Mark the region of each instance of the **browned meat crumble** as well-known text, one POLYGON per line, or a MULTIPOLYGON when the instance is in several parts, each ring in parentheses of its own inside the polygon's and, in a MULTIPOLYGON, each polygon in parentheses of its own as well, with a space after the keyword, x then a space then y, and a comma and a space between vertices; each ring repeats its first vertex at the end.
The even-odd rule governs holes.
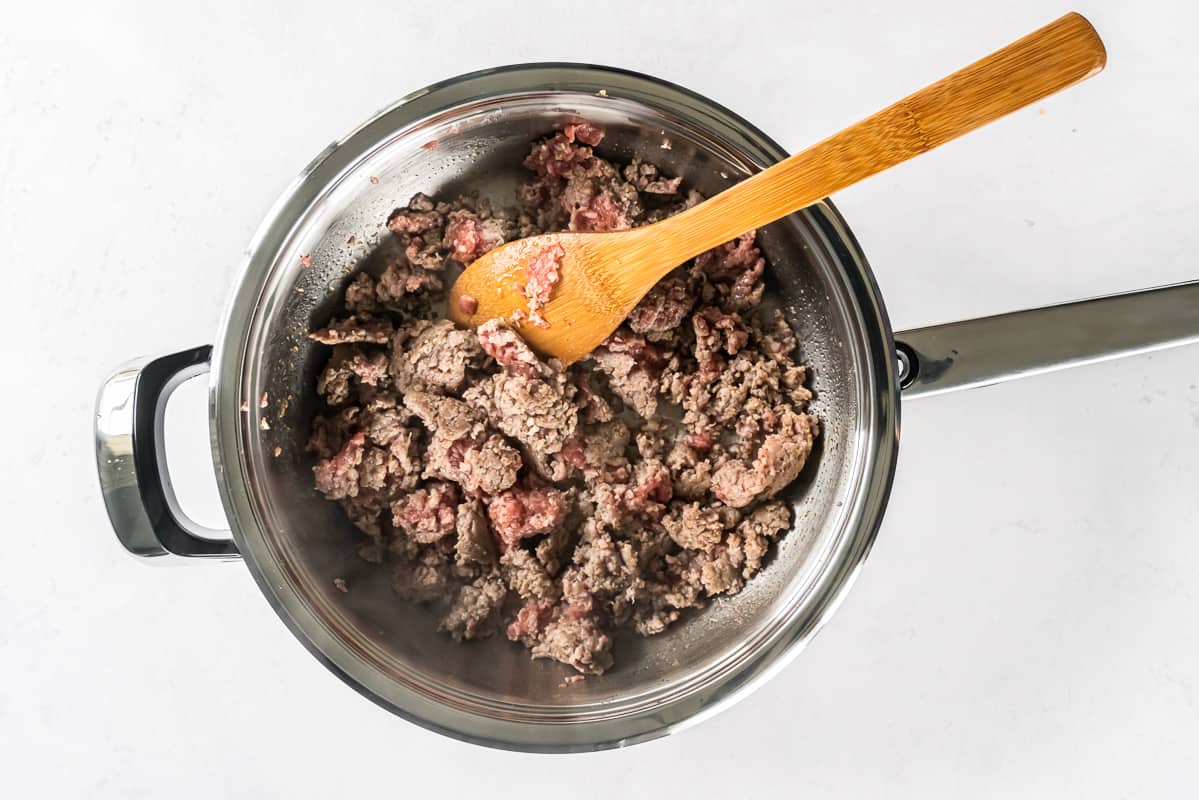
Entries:
MULTIPOLYGON (((419 194, 386 221, 403 254, 378 275, 357 274, 343 293, 346 313, 311 336, 333 349, 315 388, 323 401, 309 441, 317 491, 338 502, 366 538, 358 551, 364 558, 390 566, 396 592, 404 599, 438 606, 442 629, 459 641, 502 634, 528 648, 534 658, 556 659, 583 673, 601 673, 613 664, 612 635, 621 627, 652 636, 713 596, 736 593, 761 568, 771 543, 793 525, 789 508, 774 497, 800 474, 818 433, 802 366, 795 362, 796 339, 780 315, 759 310, 766 264, 751 232, 702 255, 665 278, 591 357, 566 369, 531 352, 511 322, 494 320, 473 331, 461 330, 431 310, 444 298, 448 261, 465 265, 507 240, 557 230, 612 230, 647 224, 694 205, 703 198, 643 161, 620 166, 595 154, 604 133, 589 123, 576 123, 533 145, 524 165, 533 173, 518 191, 516 207, 501 209, 472 196, 445 203, 419 194)), ((526 292, 534 315, 549 297, 557 277, 557 253, 548 253, 531 273, 526 292)))

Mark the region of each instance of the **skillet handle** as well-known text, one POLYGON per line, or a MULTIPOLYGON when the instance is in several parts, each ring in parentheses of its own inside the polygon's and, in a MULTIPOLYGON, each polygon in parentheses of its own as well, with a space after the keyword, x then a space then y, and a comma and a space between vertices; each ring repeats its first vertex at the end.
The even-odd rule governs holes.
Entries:
POLYGON ((895 334, 900 384, 905 398, 975 387, 1060 369, 1199 341, 1199 280, 1173 285, 1041 308, 922 328, 895 334))
POLYGON ((135 360, 119 367, 103 384, 97 398, 95 428, 97 461, 102 493, 113 528, 123 546, 135 556, 151 559, 169 555, 230 560, 239 556, 234 542, 188 518, 181 510, 165 468, 163 440, 163 419, 167 399, 182 382, 208 371, 212 346, 204 346, 157 358, 135 360))

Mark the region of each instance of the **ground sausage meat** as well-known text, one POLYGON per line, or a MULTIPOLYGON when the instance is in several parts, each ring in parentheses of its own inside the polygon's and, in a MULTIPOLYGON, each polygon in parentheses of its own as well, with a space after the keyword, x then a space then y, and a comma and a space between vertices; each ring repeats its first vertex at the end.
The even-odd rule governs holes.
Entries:
POLYGON ((472 332, 456 328, 450 320, 418 320, 397 332, 392 343, 390 366, 396 388, 403 393, 415 387, 440 392, 459 392, 463 387, 467 370, 482 360, 483 353, 477 338, 472 332))
POLYGON ((430 482, 427 486, 402 495, 392 505, 393 525, 400 529, 415 543, 426 544, 438 541, 456 529, 457 489, 455 485, 443 482, 430 482))
POLYGON ((457 640, 484 638, 492 635, 497 627, 502 606, 509 590, 499 575, 487 574, 460 588, 450 608, 439 625, 440 629, 448 632, 457 640))
POLYGON ((522 288, 523 293, 527 297, 530 314, 536 314, 549 300, 553 289, 559 278, 559 268, 565 253, 561 245, 556 243, 542 249, 526 268, 525 282, 522 288))
POLYGON ((569 367, 541 358, 523 341, 521 326, 539 324, 539 312, 560 279, 561 248, 537 252, 519 281, 530 306, 517 320, 491 320, 475 330, 458 329, 444 314, 446 273, 517 237, 569 230, 619 230, 649 223, 694 206, 703 198, 648 162, 617 164, 602 157, 603 129, 580 120, 533 144, 524 164, 531 172, 509 209, 474 195, 444 201, 419 193, 387 217, 387 257, 377 271, 356 273, 345 286, 341 313, 310 336, 331 349, 313 387, 319 405, 309 441, 315 489, 341 506, 357 530, 359 555, 388 569, 401 599, 434 607, 440 629, 459 641, 503 634, 538 658, 552 659, 589 675, 611 668, 619 630, 655 636, 710 598, 738 593, 767 563, 772 545, 793 526, 791 508, 777 496, 802 473, 820 433, 794 335, 780 313, 759 309, 767 263, 753 231, 705 253, 669 274, 590 357, 569 367))
POLYGON ((523 539, 549 533, 564 521, 567 510, 566 495, 556 489, 543 487, 526 489, 516 488, 507 491, 492 499, 488 506, 488 514, 493 532, 504 547, 511 547, 523 539))

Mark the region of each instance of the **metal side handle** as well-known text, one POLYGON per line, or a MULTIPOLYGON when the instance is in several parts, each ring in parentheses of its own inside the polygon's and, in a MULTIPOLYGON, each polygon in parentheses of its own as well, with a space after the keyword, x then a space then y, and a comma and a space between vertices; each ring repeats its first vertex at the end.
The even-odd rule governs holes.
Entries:
POLYGON ((895 333, 900 383, 905 398, 979 386, 1138 353, 1199 342, 1199 280, 1168 286, 895 333))
POLYGON ((174 390, 186 380, 208 371, 212 347, 205 346, 162 357, 132 361, 117 369, 102 385, 97 400, 95 426, 97 464, 103 496, 114 531, 124 547, 135 555, 146 558, 169 556, 234 559, 239 555, 234 542, 188 518, 180 508, 164 464, 163 421, 166 402, 174 390))

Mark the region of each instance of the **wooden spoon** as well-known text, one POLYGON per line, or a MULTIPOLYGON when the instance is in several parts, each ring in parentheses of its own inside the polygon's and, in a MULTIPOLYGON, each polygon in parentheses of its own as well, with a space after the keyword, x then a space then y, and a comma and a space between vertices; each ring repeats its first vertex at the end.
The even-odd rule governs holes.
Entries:
POLYGON ((1099 35, 1084 17, 1071 13, 811 147, 751 177, 687 211, 646 227, 613 232, 566 232, 541 235, 506 244, 475 260, 460 276, 450 292, 450 316, 457 323, 474 326, 530 308, 525 286, 557 268, 560 275, 540 313, 544 324, 521 323, 518 331, 534 348, 569 365, 602 343, 660 279, 684 262, 751 229, 759 228, 870 176, 901 163, 1100 72, 1107 58, 1099 35))

